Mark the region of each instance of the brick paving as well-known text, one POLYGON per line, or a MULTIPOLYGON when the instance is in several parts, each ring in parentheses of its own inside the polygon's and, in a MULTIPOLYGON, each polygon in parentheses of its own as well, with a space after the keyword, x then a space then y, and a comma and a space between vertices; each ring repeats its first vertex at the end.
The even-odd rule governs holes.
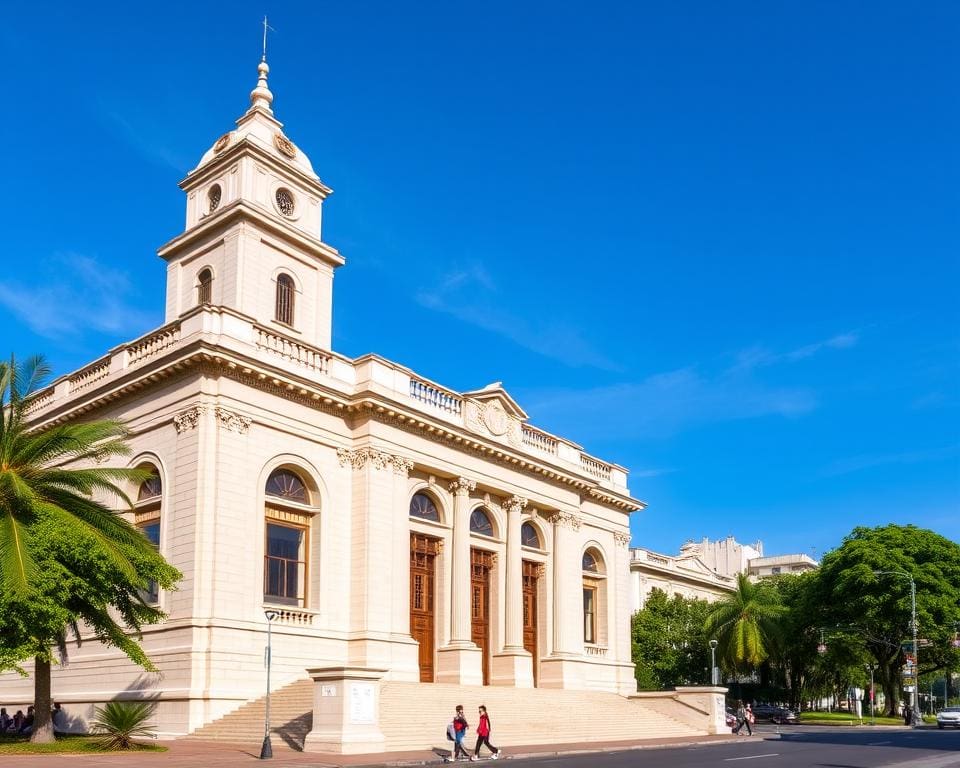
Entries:
MULTIPOLYGON (((0 755, 0 764, 4 768, 120 768, 127 766, 138 768, 214 768, 259 763, 259 746, 188 740, 165 742, 169 749, 162 753, 142 752, 102 754, 0 755)), ((275 738, 272 742, 274 758, 261 764, 279 768, 353 768, 381 766, 441 765, 441 752, 421 751, 350 755, 322 753, 304 753, 291 749, 275 738)), ((504 758, 539 757, 677 746, 726 743, 747 738, 724 734, 714 736, 650 739, 640 741, 600 743, 596 742, 568 743, 553 746, 547 745, 503 747, 504 758)))

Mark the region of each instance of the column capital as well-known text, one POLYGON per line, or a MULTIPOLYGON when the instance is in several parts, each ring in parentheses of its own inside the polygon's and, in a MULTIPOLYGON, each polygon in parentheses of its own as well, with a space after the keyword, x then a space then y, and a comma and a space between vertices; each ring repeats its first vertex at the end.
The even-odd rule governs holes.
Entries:
POLYGON ((503 502, 502 507, 509 512, 521 512, 527 505, 528 501, 526 498, 516 495, 514 495, 503 502))
POLYGON ((460 477, 449 484, 449 490, 457 496, 461 497, 465 497, 476 488, 476 482, 463 477, 460 477))
POLYGON ((380 470, 391 468, 396 474, 406 477, 414 465, 413 461, 404 457, 394 455, 371 448, 348 449, 338 448, 337 453, 338 460, 341 466, 349 466, 353 469, 358 470, 364 468, 368 463, 374 468, 380 470))
POLYGON ((614 532, 614 539, 617 546, 624 548, 628 548, 631 538, 630 533, 619 532, 614 532))
POLYGON ((576 531, 580 530, 581 524, 580 516, 574 513, 561 511, 557 511, 548 516, 549 521, 559 528, 561 527, 576 531))

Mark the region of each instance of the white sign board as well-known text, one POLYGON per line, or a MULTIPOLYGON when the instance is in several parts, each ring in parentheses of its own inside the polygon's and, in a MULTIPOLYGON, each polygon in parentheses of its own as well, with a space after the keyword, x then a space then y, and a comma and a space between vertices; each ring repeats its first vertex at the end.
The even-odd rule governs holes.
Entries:
POLYGON ((337 694, 337 685, 321 685, 321 697, 335 697, 337 694))
POLYGON ((350 684, 349 699, 350 723, 357 725, 376 724, 375 704, 375 689, 373 683, 355 682, 350 684))

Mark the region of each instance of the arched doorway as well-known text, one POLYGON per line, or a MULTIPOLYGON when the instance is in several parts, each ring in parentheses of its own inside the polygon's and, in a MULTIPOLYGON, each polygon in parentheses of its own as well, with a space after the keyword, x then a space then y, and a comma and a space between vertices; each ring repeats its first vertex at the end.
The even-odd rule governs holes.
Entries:
POLYGON ((417 533, 411 533, 410 556, 410 630, 412 638, 420 644, 418 656, 421 682, 435 682, 435 608, 436 558, 439 553, 439 540, 417 533))

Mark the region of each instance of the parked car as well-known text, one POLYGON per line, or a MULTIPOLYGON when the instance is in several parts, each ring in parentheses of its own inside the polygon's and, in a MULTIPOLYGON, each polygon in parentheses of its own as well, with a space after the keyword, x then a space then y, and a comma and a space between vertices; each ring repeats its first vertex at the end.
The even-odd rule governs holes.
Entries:
POLYGON ((796 713, 786 707, 762 704, 759 704, 752 708, 755 716, 758 721, 765 720, 778 724, 789 724, 796 723, 798 720, 796 713))
POLYGON ((955 727, 960 727, 960 707, 953 706, 946 707, 938 712, 936 717, 938 728, 941 729, 948 726, 955 727))

